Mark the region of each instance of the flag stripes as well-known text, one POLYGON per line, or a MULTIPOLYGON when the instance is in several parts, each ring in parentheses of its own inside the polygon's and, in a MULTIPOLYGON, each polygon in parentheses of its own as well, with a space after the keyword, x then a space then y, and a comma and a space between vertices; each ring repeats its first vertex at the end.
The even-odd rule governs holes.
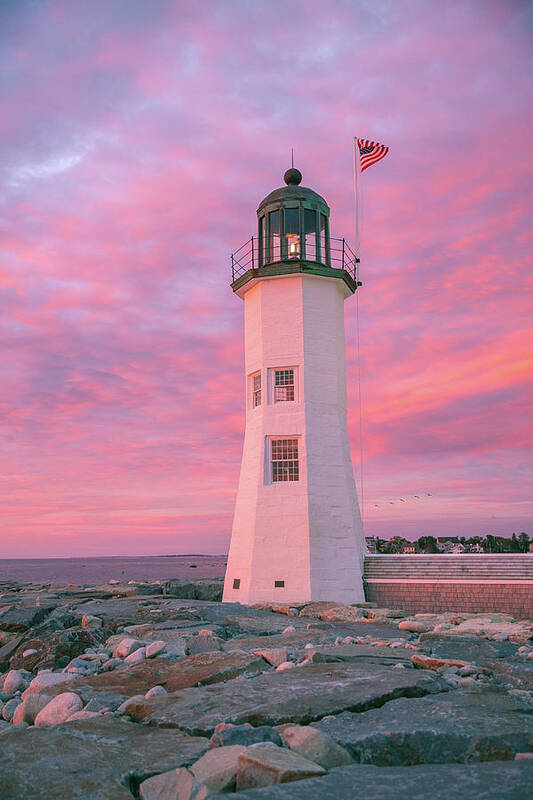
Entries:
POLYGON ((361 172, 379 161, 385 157, 389 150, 389 148, 371 140, 357 139, 357 146, 359 151, 360 167, 361 172))

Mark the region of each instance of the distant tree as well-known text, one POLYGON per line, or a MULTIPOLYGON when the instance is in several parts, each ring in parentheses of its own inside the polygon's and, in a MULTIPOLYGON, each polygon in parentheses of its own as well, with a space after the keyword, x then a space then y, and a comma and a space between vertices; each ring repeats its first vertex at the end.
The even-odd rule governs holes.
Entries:
POLYGON ((528 534, 524 532, 521 532, 518 537, 519 546, 521 552, 528 552, 529 546, 529 542, 530 542, 528 534))
POLYGON ((417 540, 417 544, 419 549, 427 553, 437 553, 439 552, 436 538, 431 536, 422 536, 417 540))
POLYGON ((376 551, 377 553, 381 552, 385 552, 384 547, 386 543, 386 542, 378 537, 376 537, 376 551))
POLYGON ((483 541, 482 545, 485 552, 492 553, 497 553, 497 543, 495 535, 488 534, 483 541))

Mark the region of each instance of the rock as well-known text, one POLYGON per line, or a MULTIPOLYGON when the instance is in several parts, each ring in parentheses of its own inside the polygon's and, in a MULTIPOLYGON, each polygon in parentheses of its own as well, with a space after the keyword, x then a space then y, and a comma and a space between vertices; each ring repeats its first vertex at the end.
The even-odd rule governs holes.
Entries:
POLYGON ((387 667, 373 666, 371 671, 356 664, 311 664, 304 669, 265 673, 250 681, 238 681, 212 686, 184 689, 171 695, 161 704, 156 700, 146 701, 146 712, 142 720, 150 725, 176 726, 188 732, 211 734, 218 723, 227 722, 238 724, 249 722, 254 726, 267 725, 273 726, 288 722, 305 724, 329 714, 337 714, 344 710, 362 711, 398 697, 407 696, 414 697, 449 689, 442 677, 420 670, 394 670, 387 667))
POLYGON ((28 641, 28 646, 38 649, 38 653, 29 656, 20 663, 18 654, 12 665, 22 666, 25 668, 34 670, 62 668, 74 658, 80 656, 90 647, 100 644, 104 635, 101 630, 93 629, 83 629, 79 627, 73 627, 66 630, 54 630, 45 635, 40 634, 41 639, 28 641))
POLYGON ((260 726, 255 728, 248 725, 224 725, 218 726, 210 739, 209 744, 209 748, 236 745, 241 745, 248 746, 255 743, 269 741, 277 745, 282 745, 282 740, 278 732, 268 726, 260 726))
POLYGON ((400 663, 411 666, 411 656, 405 648, 395 648, 393 653, 388 649, 375 648, 367 645, 349 644, 341 644, 337 646, 317 646, 310 657, 314 663, 332 663, 336 662, 357 663, 366 663, 369 667, 373 664, 392 665, 400 663))
POLYGON ((324 621, 335 623, 350 623, 355 621, 359 621, 366 616, 366 612, 356 607, 338 605, 333 607, 326 609, 320 613, 320 618, 324 621))
POLYGON ((35 726, 43 726, 56 725, 66 721, 71 715, 83 708, 83 703, 79 696, 71 692, 65 692, 53 698, 37 715, 34 722, 35 726))
POLYGON ((32 606, 26 606, 14 607, 10 609, 0 617, 0 630, 19 633, 23 633, 36 626, 45 619, 48 615, 56 606, 54 605, 45 605, 38 607, 34 605, 32 606))
POLYGON ((356 761, 382 766, 409 765, 429 763, 468 762, 513 759, 515 753, 533 748, 533 715, 518 714, 516 701, 502 694, 450 692, 416 699, 403 698, 386 703, 383 707, 369 710, 361 714, 347 713, 311 724, 316 728, 326 733, 350 752, 356 761))
POLYGON ((301 608, 299 616, 309 618, 320 619, 320 615, 324 612, 332 608, 338 608, 340 603, 333 601, 322 601, 310 603, 301 608))
POLYGON ((30 683, 28 687, 23 694, 25 698, 28 694, 44 692, 53 687, 62 685, 75 679, 74 675, 67 673, 61 673, 43 672, 36 676, 30 683))
POLYGON ((290 749, 307 759, 316 763, 328 770, 332 768, 347 765, 353 763, 353 759, 349 752, 338 744, 326 733, 310 726, 292 725, 283 730, 282 737, 290 749))
POLYGON ((10 670, 5 677, 3 683, 3 692, 10 694, 14 694, 18 691, 22 692, 26 689, 33 677, 31 673, 24 670, 10 670))
POLYGON ((422 633, 432 629, 432 625, 421 620, 411 619, 402 619, 398 624, 398 629, 417 633, 422 633))
POLYGON ((100 718, 101 714, 98 712, 83 710, 79 710, 68 717, 67 722, 72 722, 82 720, 86 720, 96 718, 100 718))
POLYGON ((162 697, 167 696, 168 693, 162 685, 158 685, 151 688, 145 695, 145 699, 149 700, 155 697, 162 697))
POLYGON ((187 768, 179 768, 174 770, 157 775, 142 782, 140 789, 140 800, 202 800, 213 795, 205 784, 199 783, 187 768))
POLYGON ((116 713, 118 715, 128 715, 135 709, 139 706, 144 707, 145 695, 134 695, 126 700, 117 708, 116 713))
MULTIPOLYGON (((16 636, 8 641, 0 647, 0 665, 4 662, 8 662, 25 638, 25 634, 21 634, 23 635, 16 636)), ((14 667, 19 666, 17 665, 13 665, 14 667)))
POLYGON ((183 736, 179 731, 152 729, 126 721, 98 715, 100 717, 70 722, 56 727, 9 731, 1 738, 2 790, 7 800, 33 800, 39 798, 58 800, 86 800, 132 800, 131 786, 136 792, 139 782, 149 775, 174 769, 200 757, 207 748, 207 740, 183 736), (30 752, 32 769, 27 766, 30 752))
POLYGON ((464 667, 466 662, 462 661, 449 659, 441 659, 433 658, 417 654, 416 654, 411 657, 412 662, 417 668, 436 671, 440 668, 445 667, 464 667))
POLYGON ((151 658, 155 657, 164 651, 166 647, 166 642, 161 640, 156 640, 147 645, 145 650, 146 658, 151 658))
POLYGON ((254 655, 260 656, 266 660, 270 664, 277 667, 286 662, 287 662, 287 650, 286 646, 281 648, 266 648, 254 651, 254 655))
POLYGON ((76 675, 90 675, 95 673, 98 668, 98 663, 79 658, 72 659, 65 669, 66 672, 76 675))
MULTIPOLYGON (((238 756, 237 785, 237 791, 295 781, 310 777, 314 777, 324 775, 326 771, 316 763, 310 761, 295 753, 272 744, 256 745, 246 749, 238 756)), ((217 753, 217 749, 209 752, 217 753)))
POLYGON ((277 666, 276 671, 280 671, 279 672, 294 668, 296 665, 294 662, 290 661, 287 661, 283 662, 277 666))
POLYGON ((450 787, 458 787, 461 800, 525 800, 530 797, 533 778, 533 764, 529 761, 514 761, 479 764, 441 764, 406 767, 378 767, 360 764, 337 768, 321 778, 305 779, 285 785, 279 785, 242 792, 237 800, 354 800, 361 798, 376 800, 432 800, 450 800, 450 787))
POLYGON ((122 639, 116 646, 113 654, 114 657, 125 658, 137 650, 144 647, 145 643, 137 639, 127 637, 122 639))
POLYGON ((197 781, 205 784, 212 793, 230 792, 235 790, 238 759, 240 755, 246 751, 246 747, 238 745, 213 748, 207 752, 190 767, 190 771, 197 781))
POLYGON ((69 687, 87 701, 92 697, 114 695, 119 698, 119 702, 133 695, 146 694, 154 685, 162 685, 169 693, 199 684, 206 685, 230 680, 244 674, 256 675, 267 668, 267 662, 263 659, 243 652, 235 651, 231 653, 216 652, 191 656, 179 662, 175 662, 160 658, 146 660, 139 664, 84 678, 79 678, 69 687))
POLYGON ((459 637, 451 634, 441 634, 429 632, 420 635, 420 641, 423 646, 431 648, 431 655, 438 658, 445 658, 458 659, 479 664, 513 656, 519 646, 507 641, 497 642, 465 635, 459 637))
POLYGON ((2 717, 6 722, 11 722, 16 709, 22 702, 20 697, 14 697, 6 702, 3 706, 2 711, 2 717))
POLYGON ((103 672, 108 672, 113 670, 122 664, 122 660, 118 658, 112 658, 107 660, 103 663, 101 668, 103 672))
POLYGON ((88 614, 82 616, 82 628, 103 628, 103 622, 101 618, 88 614))
POLYGON ((222 601, 223 584, 223 580, 201 580, 193 582, 187 582, 176 579, 171 579, 164 584, 163 590, 166 595, 176 598, 206 600, 216 602, 222 601))
POLYGON ((144 648, 139 648, 133 652, 124 659, 124 663, 130 666, 138 664, 144 661, 146 657, 144 648))
POLYGON ((294 633, 295 631, 296 630, 294 626, 288 626, 283 629, 282 634, 285 635, 294 633))
POLYGON ((12 723, 17 724, 25 722, 32 726, 37 715, 50 701, 50 697, 42 692, 42 694, 36 693, 27 696, 16 708, 12 718, 12 723))
POLYGON ((223 640, 213 635, 212 632, 201 631, 196 635, 191 637, 187 640, 186 649, 187 655, 193 655, 221 651, 223 640))

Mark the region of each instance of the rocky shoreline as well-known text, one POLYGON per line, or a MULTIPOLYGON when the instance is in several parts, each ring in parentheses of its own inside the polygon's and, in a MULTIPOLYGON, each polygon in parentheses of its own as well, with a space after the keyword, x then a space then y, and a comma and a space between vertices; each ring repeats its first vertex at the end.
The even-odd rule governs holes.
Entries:
POLYGON ((400 610, 375 608, 371 603, 343 607, 333 602, 291 606, 267 604, 251 607, 221 603, 221 580, 187 581, 108 583, 96 587, 0 584, 0 797, 4 800, 51 798, 59 800, 200 800, 221 793, 234 793, 242 800, 309 798, 316 800, 443 798, 457 792, 464 798, 529 798, 533 781, 533 620, 515 620, 504 614, 421 614, 410 616, 400 610))

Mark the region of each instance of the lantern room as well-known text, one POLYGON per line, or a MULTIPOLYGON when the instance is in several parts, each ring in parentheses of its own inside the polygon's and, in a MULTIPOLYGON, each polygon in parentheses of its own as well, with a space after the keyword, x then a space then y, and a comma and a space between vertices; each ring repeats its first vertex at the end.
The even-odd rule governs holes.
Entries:
POLYGON ((286 185, 276 189, 266 196, 257 209, 258 225, 257 234, 231 255, 232 271, 232 287, 238 294, 244 285, 258 278, 298 272, 304 272, 343 279, 351 295, 359 284, 356 275, 357 259, 345 239, 332 238, 330 234, 330 209, 324 198, 310 188, 301 186, 302 173, 293 167, 285 171, 284 180, 286 185))
POLYGON ((329 220, 330 210, 324 199, 311 189, 300 186, 302 176, 299 170, 291 167, 284 175, 286 186, 273 191, 263 200, 258 209, 258 225, 259 265, 300 259, 330 266, 331 260, 329 232, 329 220))

